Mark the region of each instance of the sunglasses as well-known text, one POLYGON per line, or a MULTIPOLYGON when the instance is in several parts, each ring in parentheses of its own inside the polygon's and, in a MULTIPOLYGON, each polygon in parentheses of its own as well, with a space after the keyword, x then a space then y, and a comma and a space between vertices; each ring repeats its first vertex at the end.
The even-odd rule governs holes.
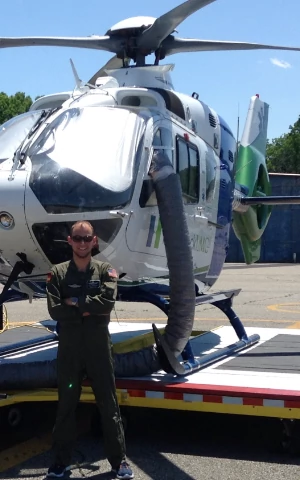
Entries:
POLYGON ((81 243, 83 241, 85 243, 89 243, 93 240, 94 236, 92 235, 87 235, 83 236, 77 235, 75 235, 71 237, 73 242, 77 243, 81 243))

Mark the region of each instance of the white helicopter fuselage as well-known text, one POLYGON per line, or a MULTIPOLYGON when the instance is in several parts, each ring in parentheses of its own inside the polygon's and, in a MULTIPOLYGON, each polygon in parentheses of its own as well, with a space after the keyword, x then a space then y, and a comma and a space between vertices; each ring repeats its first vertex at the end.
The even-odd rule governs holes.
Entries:
MULTIPOLYGON (((68 259, 71 253, 66 240, 69 226, 77 220, 86 219, 96 225, 100 253, 95 258, 108 261, 118 270, 123 285, 130 286, 147 282, 166 283, 168 279, 168 268, 156 197, 148 172, 154 150, 162 150, 169 157, 181 181, 183 200, 192 248, 195 280, 200 292, 206 291, 216 281, 223 267, 228 246, 234 183, 232 173, 235 154, 235 139, 227 126, 213 110, 197 99, 196 93, 191 97, 174 91, 169 73, 172 65, 126 68, 108 72, 109 76, 96 80, 96 89, 84 89, 74 94, 58 94, 38 99, 14 132, 15 149, 19 147, 20 135, 24 138, 42 110, 63 102, 62 107, 54 113, 25 141, 18 155, 0 162, 0 197, 1 213, 6 212, 14 219, 10 228, 1 227, 0 274, 8 275, 17 259, 16 253, 23 252, 34 266, 30 279, 43 280, 52 265, 68 259)), ((1 135, 0 154, 5 149, 5 136, 1 135)), ((28 275, 20 274, 20 282, 29 281, 28 275)))

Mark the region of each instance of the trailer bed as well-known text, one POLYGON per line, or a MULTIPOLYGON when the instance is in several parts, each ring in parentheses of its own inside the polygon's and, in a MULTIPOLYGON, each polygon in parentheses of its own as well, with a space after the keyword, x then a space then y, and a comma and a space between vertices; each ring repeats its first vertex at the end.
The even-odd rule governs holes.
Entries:
MULTIPOLYGON (((259 334, 261 339, 258 343, 239 353, 228 357, 186 376, 175 376, 162 371, 148 376, 117 379, 117 393, 120 406, 158 408, 247 415, 296 419, 300 419, 300 330, 257 328, 247 328, 247 335, 259 334)), ((35 324, 36 328, 23 327, 2 333, 0 337, 0 379, 1 377, 1 363, 5 362, 5 358, 14 356, 25 359, 28 351, 46 354, 57 348, 57 339, 53 331, 53 322, 48 321, 35 324), (48 328, 47 332, 36 327, 48 328), (28 343, 36 346, 28 347, 28 343)), ((236 342, 237 338, 233 328, 229 326, 223 326, 212 331, 201 333, 193 332, 191 343, 195 356, 201 359, 205 354, 210 353, 236 342)), ((144 345, 145 339, 152 335, 152 326, 146 323, 123 323, 111 322, 110 329, 115 349, 144 345)), ((57 392, 55 388, 4 391, 0 389, 0 407, 22 402, 45 401, 57 401, 57 392)), ((94 402, 94 397, 89 384, 84 384, 81 397, 82 402, 94 402)))

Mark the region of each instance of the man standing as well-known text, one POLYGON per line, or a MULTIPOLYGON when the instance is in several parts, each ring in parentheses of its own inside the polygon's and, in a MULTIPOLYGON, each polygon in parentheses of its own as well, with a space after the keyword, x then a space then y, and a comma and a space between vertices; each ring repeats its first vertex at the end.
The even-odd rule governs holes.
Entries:
POLYGON ((57 359, 58 379, 58 410, 53 435, 53 445, 55 453, 55 461, 48 471, 47 477, 63 477, 65 472, 70 469, 71 458, 76 436, 75 412, 80 396, 83 377, 86 373, 90 381, 101 416, 106 454, 109 462, 118 479, 132 479, 134 475, 126 460, 124 433, 118 404, 117 402, 111 341, 108 326, 110 319, 110 313, 115 303, 117 290, 117 273, 110 264, 94 260, 90 254, 97 241, 92 225, 86 221, 79 221, 72 226, 68 242, 73 251, 73 259, 53 267, 47 279, 47 296, 49 315, 59 323, 59 342, 57 359))

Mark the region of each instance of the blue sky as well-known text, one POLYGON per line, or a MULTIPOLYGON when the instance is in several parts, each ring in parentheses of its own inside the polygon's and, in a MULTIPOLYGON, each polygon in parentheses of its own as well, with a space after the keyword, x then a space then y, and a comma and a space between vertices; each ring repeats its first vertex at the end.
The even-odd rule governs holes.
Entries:
MULTIPOLYGON (((269 129, 269 139, 287 132, 290 125, 296 121, 300 113, 300 52, 275 51, 215 52, 177 54, 166 58, 162 63, 175 63, 175 69, 172 75, 176 90, 189 94, 196 91, 202 100, 216 110, 236 133, 237 115, 239 110, 241 127, 243 127, 250 97, 258 92, 263 100, 270 104, 269 129)), ((104 35, 107 30, 122 19, 141 15, 157 17, 176 6, 181 0, 153 0, 146 2, 139 0, 115 0, 110 2, 102 0, 51 0, 47 2, 40 0, 1 0, 0 35, 4 37, 15 36, 88 36, 93 34, 104 35)), ((300 47, 300 0, 219 0, 195 13, 177 28, 179 37, 244 41, 300 47)), ((10 95, 22 91, 34 98, 39 95, 70 90, 75 86, 69 61, 72 57, 81 79, 87 80, 111 57, 107 52, 51 47, 26 47, 0 50, 0 90, 10 95)))

